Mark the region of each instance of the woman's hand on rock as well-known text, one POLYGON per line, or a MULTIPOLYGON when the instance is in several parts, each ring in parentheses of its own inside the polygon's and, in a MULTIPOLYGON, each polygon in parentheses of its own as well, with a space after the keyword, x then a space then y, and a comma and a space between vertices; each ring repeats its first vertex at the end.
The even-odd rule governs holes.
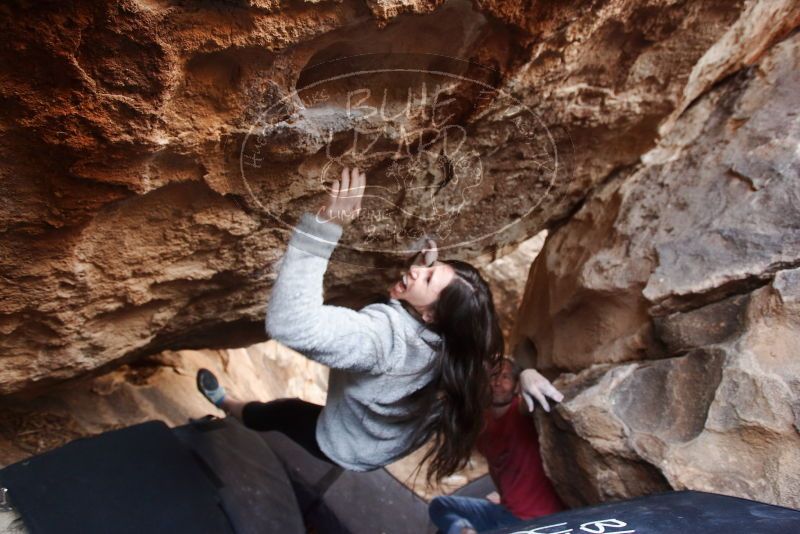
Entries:
POLYGON ((547 399, 548 397, 556 402, 561 402, 563 399, 563 394, 552 385, 549 380, 533 369, 525 369, 521 374, 519 379, 520 381, 521 393, 527 405, 529 412, 533 412, 535 406, 534 399, 539 402, 547 413, 551 410, 547 399))
POLYGON ((421 248, 414 256, 411 262, 411 265, 426 267, 431 267, 438 258, 438 250, 436 241, 431 238, 422 238, 421 248))
POLYGON ((345 167, 342 172, 341 180, 335 180, 330 191, 330 198, 320 209, 317 215, 318 219, 324 222, 332 222, 344 226, 353 221, 360 213, 362 200, 366 185, 366 176, 356 166, 351 170, 345 167))

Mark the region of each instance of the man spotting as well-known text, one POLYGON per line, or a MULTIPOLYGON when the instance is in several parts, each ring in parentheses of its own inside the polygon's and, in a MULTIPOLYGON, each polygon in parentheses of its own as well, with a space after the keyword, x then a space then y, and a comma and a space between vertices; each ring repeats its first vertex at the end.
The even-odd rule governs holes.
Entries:
POLYGON ((543 469, 537 433, 528 411, 533 411, 533 397, 549 412, 546 396, 558 402, 564 397, 549 381, 533 369, 521 370, 512 359, 505 358, 493 373, 491 379, 492 407, 486 417, 487 424, 478 439, 477 450, 487 458, 491 477, 499 493, 499 503, 489 500, 493 494, 484 499, 457 496, 437 497, 430 503, 429 512, 431 519, 443 534, 469 534, 517 524, 529 519, 561 511, 563 507, 543 469))

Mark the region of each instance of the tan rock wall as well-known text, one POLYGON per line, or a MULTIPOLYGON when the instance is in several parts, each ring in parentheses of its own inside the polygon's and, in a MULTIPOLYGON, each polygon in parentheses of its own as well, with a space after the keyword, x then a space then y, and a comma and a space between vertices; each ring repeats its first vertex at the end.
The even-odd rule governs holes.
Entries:
POLYGON ((283 397, 297 397, 320 404, 324 404, 327 388, 327 369, 281 346, 273 341, 242 349, 211 351, 170 351, 148 357, 97 376, 70 381, 41 393, 21 393, 0 399, 0 463, 6 465, 46 451, 78 438, 155 419, 162 420, 172 427, 187 424, 190 418, 198 418, 208 414, 224 416, 224 412, 215 408, 196 391, 195 378, 197 370, 203 366, 217 373, 230 395, 240 399, 265 401, 283 397))
MULTIPOLYGON (((446 55, 462 58, 488 68, 461 64, 462 74, 480 85, 462 83, 445 90, 453 120, 467 129, 464 152, 480 158, 485 179, 451 227, 453 240, 463 242, 514 219, 520 221, 494 237, 448 251, 449 255, 482 263, 570 215, 593 186, 631 165, 656 142, 658 125, 686 103, 685 90, 701 59, 729 31, 747 5, 743 2, 674 3, 670 1, 538 2, 526 10, 513 2, 340 2, 181 4, 129 1, 74 2, 67 5, 7 3, 0 7, 2 94, 0 224, 0 393, 47 387, 50 383, 168 349, 248 345, 264 339, 263 312, 275 265, 285 245, 287 229, 263 212, 265 206, 290 223, 325 196, 317 185, 325 151, 324 127, 346 138, 358 126, 341 112, 347 83, 329 84, 330 106, 318 105, 305 88, 360 66, 341 59, 368 53, 435 54, 420 66, 434 71, 446 55), (265 117, 272 122, 258 177, 250 184, 263 206, 254 203, 241 179, 240 157, 251 127, 265 117), (525 124, 526 112, 538 120, 525 124), (282 100, 301 88, 294 100, 282 100)), ((389 287, 398 258, 369 258, 364 269, 338 262, 328 278, 329 298, 346 302, 354 286, 369 291, 389 287)), ((422 196, 406 195, 398 207, 408 214, 375 229, 390 242, 396 230, 416 230, 414 217, 430 210, 422 196)), ((363 156, 359 162, 377 187, 392 185, 385 158, 363 156)), ((707 61, 707 68, 720 76, 752 55, 740 53, 734 62, 707 61)), ((371 79, 377 101, 382 86, 420 82, 403 76, 371 79)), ((399 124, 387 120, 384 131, 389 143, 399 143, 399 124)), ((428 167, 413 176, 428 181, 447 178, 428 167)), ((405 100, 392 94, 387 105, 396 110, 405 100)), ((691 87, 701 87, 712 78, 703 74, 691 87)), ((368 230, 360 226, 351 232, 355 240, 368 230)))
MULTIPOLYGON (((555 374, 565 371, 556 382, 568 393, 554 417, 539 416, 547 465, 561 492, 573 505, 632 496, 660 489, 689 488, 743 496, 793 507, 800 507, 800 436, 797 415, 800 411, 800 370, 797 366, 800 245, 800 155, 796 152, 800 122, 794 110, 800 105, 800 40, 796 31, 767 47, 754 63, 726 77, 693 102, 635 168, 597 189, 569 222, 551 234, 532 269, 515 335, 532 339, 538 350, 536 365, 555 374)), ((773 42, 755 33, 749 46, 773 42)), ((747 40, 735 45, 747 49, 747 40)))

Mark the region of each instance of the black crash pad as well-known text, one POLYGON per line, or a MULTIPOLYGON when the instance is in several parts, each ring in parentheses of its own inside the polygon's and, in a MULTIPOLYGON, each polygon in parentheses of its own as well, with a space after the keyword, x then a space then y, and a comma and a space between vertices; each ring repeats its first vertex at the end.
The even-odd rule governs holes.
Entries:
POLYGON ((416 495, 384 469, 363 473, 346 471, 316 458, 282 434, 274 431, 260 434, 284 465, 294 488, 309 531, 324 534, 422 534, 431 533, 435 530, 428 517, 427 503, 416 495))
POLYGON ((219 419, 187 425, 173 429, 174 434, 197 455, 213 474, 223 506, 237 534, 262 534, 266 533, 297 534, 305 533, 301 513, 290 482, 281 462, 257 433, 244 427, 241 423, 230 417, 223 420, 219 419))
POLYGON ((170 532, 258 534, 268 532, 299 534, 306 532, 294 492, 282 464, 259 435, 245 428, 234 419, 202 421, 170 430, 162 422, 151 422, 77 441, 55 450, 0 470, 0 482, 9 489, 9 497, 32 534, 45 533, 170 532))
POLYGON ((665 493, 590 507, 569 510, 533 520, 514 527, 495 530, 491 534, 596 534, 757 534, 800 533, 800 511, 722 495, 691 491, 665 493))
POLYGON ((189 450, 183 446, 163 422, 154 421, 74 441, 57 449, 6 467, 0 471, 0 483, 9 490, 8 495, 31 534, 66 534, 168 532, 183 532, 221 534, 234 532, 221 507, 215 485, 201 469, 189 450))

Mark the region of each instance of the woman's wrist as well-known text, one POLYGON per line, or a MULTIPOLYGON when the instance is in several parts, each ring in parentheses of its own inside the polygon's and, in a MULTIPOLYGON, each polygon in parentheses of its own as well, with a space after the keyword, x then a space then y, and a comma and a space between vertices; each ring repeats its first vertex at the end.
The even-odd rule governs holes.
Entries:
POLYGON ((337 226, 343 229, 344 225, 337 219, 326 214, 323 207, 317 211, 314 217, 317 223, 322 224, 333 226, 337 226))
POLYGON ((343 228, 347 226, 351 223, 358 217, 360 210, 344 211, 332 211, 328 206, 322 206, 318 211, 316 215, 316 220, 322 224, 332 224, 343 228))
POLYGON ((305 212, 301 216, 292 236, 289 244, 306 252, 323 257, 329 257, 335 247, 340 239, 343 232, 342 227, 337 224, 329 222, 324 222, 312 212, 305 212))

